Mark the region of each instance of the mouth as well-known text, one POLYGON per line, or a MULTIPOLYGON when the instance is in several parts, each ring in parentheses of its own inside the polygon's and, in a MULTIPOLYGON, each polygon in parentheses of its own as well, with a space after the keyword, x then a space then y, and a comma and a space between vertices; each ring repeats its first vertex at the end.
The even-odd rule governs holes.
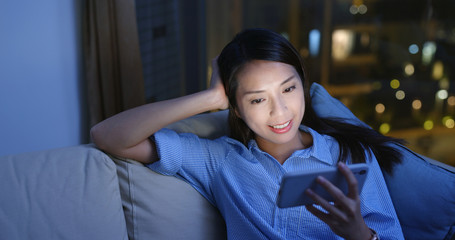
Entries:
POLYGON ((273 125, 269 125, 270 129, 275 133, 280 134, 287 133, 292 127, 292 120, 291 120, 281 124, 273 125))
POLYGON ((269 126, 275 129, 282 129, 287 127, 292 122, 290 121, 285 122, 287 123, 276 125, 271 125, 269 126))

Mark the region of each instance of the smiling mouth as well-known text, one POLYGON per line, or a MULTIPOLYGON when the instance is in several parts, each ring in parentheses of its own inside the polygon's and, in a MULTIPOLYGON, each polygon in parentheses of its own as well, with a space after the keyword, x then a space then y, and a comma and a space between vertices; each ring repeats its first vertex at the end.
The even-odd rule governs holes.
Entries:
POLYGON ((290 123, 292 121, 289 121, 283 124, 270 126, 271 127, 275 129, 283 129, 287 127, 290 123))

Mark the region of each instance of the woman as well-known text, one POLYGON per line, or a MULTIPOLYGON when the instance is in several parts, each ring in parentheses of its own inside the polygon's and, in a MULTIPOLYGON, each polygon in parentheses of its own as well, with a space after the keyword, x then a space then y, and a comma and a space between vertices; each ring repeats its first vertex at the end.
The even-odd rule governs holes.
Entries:
POLYGON ((308 81, 305 77, 302 61, 298 53, 287 40, 278 34, 265 29, 250 29, 239 33, 223 50, 217 60, 212 63, 213 70, 211 87, 198 93, 171 100, 154 103, 123 112, 104 121, 92 128, 92 137, 98 147, 115 155, 143 162, 154 171, 183 178, 219 209, 225 219, 229 239, 375 239, 377 233, 383 239, 403 239, 401 229, 383 179, 376 157, 386 169, 390 170, 394 163, 399 161, 399 157, 387 144, 394 141, 369 129, 350 125, 341 120, 319 119, 311 109, 308 81), (333 205, 310 191, 307 193, 318 205, 281 209, 276 206, 275 202, 281 178, 285 172, 327 167, 336 165, 349 182, 349 193, 345 195, 329 182, 322 178, 317 180, 335 199, 333 205), (203 139, 191 134, 178 134, 170 130, 162 128, 173 122, 207 111, 229 108, 229 122, 232 136, 211 140, 203 139), (345 165, 365 161, 371 168, 361 195, 357 191, 357 180, 345 165))

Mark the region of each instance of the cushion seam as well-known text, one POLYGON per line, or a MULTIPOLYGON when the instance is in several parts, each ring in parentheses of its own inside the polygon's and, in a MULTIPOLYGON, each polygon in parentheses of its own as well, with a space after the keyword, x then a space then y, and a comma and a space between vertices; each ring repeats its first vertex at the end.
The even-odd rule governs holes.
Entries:
POLYGON ((133 239, 138 239, 138 232, 136 221, 136 208, 134 202, 134 184, 132 183, 130 175, 132 174, 131 169, 131 167, 129 163, 125 162, 127 170, 128 188, 128 192, 129 200, 131 207, 131 221, 133 229, 132 233, 133 235, 133 239))

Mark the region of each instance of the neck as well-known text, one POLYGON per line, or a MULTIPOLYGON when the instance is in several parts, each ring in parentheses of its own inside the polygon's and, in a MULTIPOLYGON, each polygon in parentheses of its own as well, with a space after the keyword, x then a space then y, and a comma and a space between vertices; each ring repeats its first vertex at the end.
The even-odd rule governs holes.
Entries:
POLYGON ((312 137, 309 133, 303 132, 299 132, 294 139, 289 142, 281 144, 265 141, 261 141, 260 139, 256 139, 259 148, 264 151, 268 153, 272 156, 281 164, 283 164, 295 151, 307 148, 311 146, 313 142, 312 141, 312 137))

